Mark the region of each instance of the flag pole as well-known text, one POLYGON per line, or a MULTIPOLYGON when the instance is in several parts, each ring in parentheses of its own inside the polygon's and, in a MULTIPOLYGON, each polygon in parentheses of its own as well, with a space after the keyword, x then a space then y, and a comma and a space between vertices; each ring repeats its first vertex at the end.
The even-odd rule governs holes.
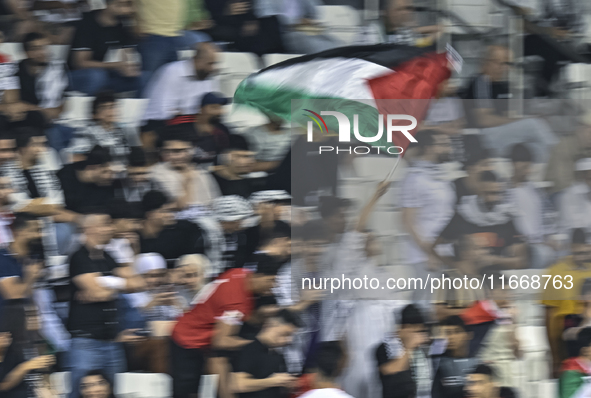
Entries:
POLYGON ((397 159, 393 167, 385 179, 385 181, 390 181, 397 167, 402 156, 400 155, 398 155, 397 159))

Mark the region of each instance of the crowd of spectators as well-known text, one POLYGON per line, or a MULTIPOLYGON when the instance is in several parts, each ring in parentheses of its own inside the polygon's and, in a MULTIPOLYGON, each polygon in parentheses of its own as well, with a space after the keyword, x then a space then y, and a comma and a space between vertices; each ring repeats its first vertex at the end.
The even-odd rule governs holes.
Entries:
MULTIPOLYGON (((300 396, 308 398, 513 397, 520 392, 513 365, 523 354, 517 334, 517 301, 503 289, 444 289, 435 298, 418 288, 408 302, 372 297, 330 297, 322 290, 300 290, 293 285, 305 276, 322 276, 343 269, 348 275, 381 274, 389 266, 404 267, 420 279, 444 270, 451 275, 475 277, 529 269, 572 280, 571 290, 549 286, 540 298, 552 358, 549 377, 559 378, 559 397, 576 397, 591 375, 591 114, 583 108, 571 133, 558 132, 545 117, 514 117, 507 102, 512 53, 502 45, 487 46, 479 71, 462 89, 447 87, 432 104, 405 158, 405 174, 400 182, 382 181, 365 204, 344 199, 338 182, 349 162, 338 158, 313 156, 321 142, 308 142, 288 129, 284 121, 270 115, 266 124, 239 131, 224 119, 230 99, 219 93, 218 66, 221 51, 309 54, 343 45, 341 40, 318 23, 316 0, 106 0, 104 7, 91 10, 86 1, 0 1, 0 10, 4 38, 22 43, 26 57, 17 63, 1 56, 0 74, 0 396, 9 398, 56 397, 50 374, 69 371, 71 398, 109 398, 117 389, 115 374, 129 372, 170 374, 174 398, 197 397, 204 375, 217 374, 217 394, 222 398, 240 398, 300 396), (376 233, 368 229, 374 211, 393 186, 399 193, 389 204, 400 210, 402 264, 383 264, 384 250, 376 233), (75 127, 62 122, 66 94, 91 96, 89 120, 75 127), (137 130, 121 123, 118 99, 146 98, 147 104, 137 130), (50 45, 70 44, 69 54, 63 62, 53 58, 50 45), (452 162, 463 165, 463 176, 454 178, 445 166, 452 162), (494 165, 501 158, 510 166, 508 175, 500 175, 494 165), (534 183, 533 173, 542 169, 544 185, 534 183), (184 49, 195 52, 190 58, 177 59, 184 49), (306 166, 292 172, 292 161, 306 166)), ((384 0, 380 20, 359 29, 357 44, 392 43, 424 47, 433 45, 444 31, 440 25, 419 26, 410 0, 384 0)), ((537 92, 545 97, 557 75, 556 54, 541 52, 546 64, 537 92)), ((559 31, 580 29, 567 23, 559 31)))

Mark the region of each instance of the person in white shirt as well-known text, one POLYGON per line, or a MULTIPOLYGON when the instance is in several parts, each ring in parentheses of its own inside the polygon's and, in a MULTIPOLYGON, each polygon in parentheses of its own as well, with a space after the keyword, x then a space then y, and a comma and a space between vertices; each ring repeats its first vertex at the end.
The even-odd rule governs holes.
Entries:
POLYGON ((301 398, 352 398, 352 396, 344 392, 338 385, 337 380, 346 363, 346 357, 344 351, 340 342, 334 341, 320 343, 316 355, 316 370, 313 382, 313 389, 301 395, 301 398))
POLYGON ((591 158, 584 158, 576 162, 575 166, 575 170, 578 175, 578 181, 562 193, 559 199, 559 232, 562 234, 570 234, 574 228, 583 228, 587 233, 591 232, 591 158))
POLYGON ((449 137, 442 133, 431 130, 418 131, 416 136, 418 143, 418 157, 410 166, 402 183, 400 193, 403 226, 409 235, 406 253, 406 263, 411 266, 417 277, 423 277, 427 275, 427 271, 433 260, 429 256, 431 244, 453 216, 455 200, 455 193, 451 182, 447 179, 444 170, 439 166, 447 161, 451 152, 449 137))
POLYGON ((517 229, 527 240, 530 250, 530 261, 532 268, 541 269, 549 267, 556 259, 555 244, 550 238, 553 233, 555 213, 552 208, 549 200, 541 189, 537 188, 529 179, 533 157, 531 151, 523 144, 517 144, 512 148, 510 156, 514 171, 507 194, 509 202, 515 210, 515 224, 517 229))
POLYGON ((170 131, 165 137, 161 150, 163 161, 153 166, 150 172, 151 179, 159 189, 165 193, 170 198, 176 201, 177 206, 181 209, 186 209, 192 206, 205 206, 210 204, 213 200, 221 195, 218 185, 215 180, 208 172, 198 168, 191 160, 194 148, 189 137, 181 132, 170 131))
POLYGON ((190 59, 173 62, 161 67, 153 76, 144 93, 149 101, 143 118, 143 122, 156 121, 164 121, 170 119, 176 115, 196 114, 199 110, 201 99, 208 92, 219 92, 218 82, 212 78, 215 72, 218 59, 218 48, 213 44, 204 42, 198 44, 195 56, 190 59))

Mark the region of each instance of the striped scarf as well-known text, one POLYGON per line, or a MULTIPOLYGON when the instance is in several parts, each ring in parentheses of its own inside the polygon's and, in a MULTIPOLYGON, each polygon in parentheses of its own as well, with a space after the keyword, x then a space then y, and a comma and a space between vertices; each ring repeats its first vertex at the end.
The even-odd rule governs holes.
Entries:
MULTIPOLYGON (((51 197, 57 192, 61 191, 61 186, 55 174, 44 165, 37 162, 29 171, 32 179, 36 187, 40 197, 51 197)), ((7 162, 3 165, 1 170, 2 174, 10 179, 12 187, 16 193, 26 193, 29 198, 32 196, 28 186, 28 181, 25 175, 20 161, 16 160, 15 161, 7 162)))

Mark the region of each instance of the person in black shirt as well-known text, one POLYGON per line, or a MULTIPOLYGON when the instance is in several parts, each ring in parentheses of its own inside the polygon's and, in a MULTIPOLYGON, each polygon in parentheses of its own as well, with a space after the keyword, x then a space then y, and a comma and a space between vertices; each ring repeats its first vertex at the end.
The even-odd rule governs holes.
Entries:
POLYGON ((456 204, 460 204, 463 196, 477 195, 478 191, 480 174, 485 171, 492 171, 493 169, 491 161, 490 151, 484 149, 480 149, 470 153, 464 164, 464 169, 467 175, 453 181, 456 193, 456 204))
POLYGON ((446 352, 440 357, 436 359, 436 370, 433 383, 432 398, 461 398, 465 397, 464 385, 467 375, 475 369, 478 364, 478 359, 468 357, 471 333, 466 330, 466 325, 462 319, 457 315, 446 318, 441 325, 447 341, 447 345, 446 352))
POLYGON ((26 35, 23 42, 24 49, 27 57, 19 63, 17 75, 20 82, 20 93, 21 101, 27 104, 30 110, 42 112, 48 122, 58 119, 63 109, 63 101, 64 93, 68 85, 68 79, 63 63, 49 60, 49 39, 37 32, 33 32, 26 35))
POLYGON ((69 272, 71 279, 71 296, 67 328, 72 338, 70 354, 72 363, 72 397, 78 398, 80 380, 91 370, 102 369, 112 381, 115 374, 126 370, 124 349, 119 342, 132 342, 137 340, 132 331, 126 330, 120 332, 116 299, 120 291, 133 290, 142 287, 128 267, 119 267, 115 261, 103 248, 111 239, 113 230, 110 217, 100 209, 94 209, 85 218, 83 225, 84 243, 70 258, 69 272))
POLYGON ((78 24, 74 36, 68 63, 71 71, 71 89, 82 92, 88 95, 94 95, 102 89, 111 89, 119 92, 136 91, 141 87, 141 73, 138 63, 132 59, 137 55, 132 48, 135 44, 131 30, 124 24, 124 20, 131 17, 133 13, 133 0, 106 0, 106 8, 86 13, 78 24), (114 56, 112 51, 122 49, 121 58, 116 62, 110 62, 114 56))
POLYGON ((294 333, 301 325, 300 319, 294 314, 287 310, 282 310, 276 315, 266 320, 262 329, 257 335, 253 342, 243 347, 238 355, 233 367, 233 373, 234 389, 240 398, 280 398, 289 396, 289 387, 294 386, 296 378, 289 374, 283 356, 277 349, 291 343, 294 333))
POLYGON ((140 251, 143 253, 158 253, 168 260, 176 259, 187 254, 203 254, 205 249, 204 237, 200 228, 194 223, 184 220, 174 220, 174 214, 175 204, 169 201, 167 197, 160 191, 149 191, 144 196, 142 200, 142 209, 144 213, 144 220, 143 227, 140 232, 140 251))
POLYGON ((515 226, 511 209, 508 204, 502 203, 503 194, 502 185, 493 172, 485 171, 480 174, 480 190, 477 195, 463 196, 457 207, 454 215, 434 243, 431 250, 433 255, 437 256, 443 262, 453 267, 453 262, 448 258, 443 258, 436 253, 434 249, 437 245, 457 242, 461 235, 473 235, 480 246, 488 249, 488 253, 482 258, 482 264, 492 264, 486 269, 522 269, 528 266, 527 255, 527 247, 515 226))
POLYGON ((66 209, 79 213, 86 207, 103 206, 115 197, 113 182, 114 175, 111 165, 111 158, 109 151, 97 145, 88 154, 86 160, 64 166, 57 174, 63 190, 65 201, 66 209))
POLYGON ((431 370, 427 359, 422 349, 428 339, 424 319, 418 308, 411 303, 403 309, 401 316, 401 325, 395 334, 387 336, 381 344, 376 348, 376 357, 382 388, 382 398, 405 398, 414 396, 423 397, 431 386, 431 370))
POLYGON ((146 155, 142 147, 131 147, 130 152, 127 157, 127 172, 124 178, 118 179, 115 183, 115 191, 116 197, 131 203, 139 203, 147 192, 154 189, 154 184, 149 178, 149 168, 148 170, 146 155))
POLYGON ((254 178, 248 175, 252 172, 255 160, 254 157, 254 152, 250 150, 247 142, 245 138, 234 134, 229 136, 229 145, 225 151, 219 157, 221 165, 219 165, 213 174, 218 184, 223 196, 232 195, 238 195, 248 199, 253 192, 263 190, 265 185, 264 179, 260 178, 254 178))
POLYGON ((192 126, 194 131, 194 142, 196 149, 196 156, 198 163, 210 163, 214 161, 217 155, 223 152, 229 145, 229 137, 231 133, 229 128, 220 121, 224 113, 224 107, 230 100, 217 93, 207 93, 202 97, 200 110, 195 116, 195 120, 192 126))

